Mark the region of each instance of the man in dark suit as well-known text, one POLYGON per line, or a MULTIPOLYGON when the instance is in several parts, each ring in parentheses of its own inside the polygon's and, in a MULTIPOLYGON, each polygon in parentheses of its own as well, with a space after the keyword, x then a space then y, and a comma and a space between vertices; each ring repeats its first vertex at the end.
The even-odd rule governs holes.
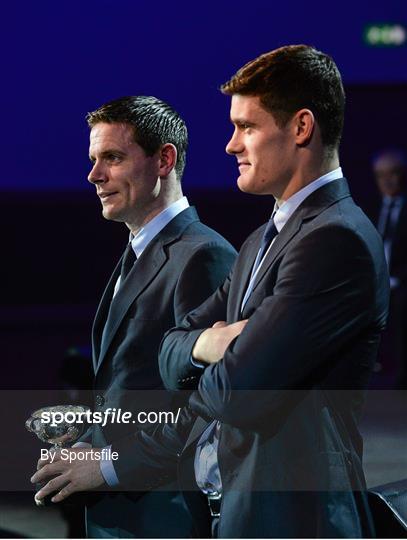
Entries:
MULTIPOLYGON (((387 313, 388 278, 381 240, 373 226, 353 201, 339 165, 338 148, 343 125, 344 95, 340 74, 331 58, 308 46, 287 46, 263 55, 243 67, 221 89, 232 98, 230 117, 235 130, 226 150, 237 158, 239 169, 238 187, 244 192, 275 197, 275 205, 270 222, 253 233, 244 244, 231 274, 216 292, 177 327, 168 332, 161 346, 160 368, 168 389, 196 387, 177 424, 125 437, 112 446, 118 452, 117 475, 122 484, 131 479, 138 489, 159 485, 178 468, 180 481, 199 536, 216 535, 220 537, 355 537, 373 534, 371 518, 364 494, 365 484, 362 467, 362 441, 356 425, 387 313)), ((40 478, 51 475, 53 466, 47 465, 40 478)))
POLYGON ((395 368, 397 378, 396 385, 401 388, 407 388, 407 338, 406 334, 407 322, 407 199, 406 191, 407 157, 403 151, 396 149, 381 150, 374 158, 372 165, 376 182, 380 195, 380 200, 369 209, 369 215, 376 226, 383 239, 387 263, 389 268, 391 289, 390 308, 388 326, 384 335, 383 344, 381 352, 381 367, 384 371, 395 368))
MULTIPOLYGON (((171 394, 164 391, 158 368, 158 347, 165 331, 181 322, 185 315, 210 295, 225 279, 235 258, 235 250, 223 237, 201 223, 195 210, 183 196, 181 184, 187 145, 187 129, 181 117, 168 105, 157 98, 138 96, 115 100, 88 114, 87 120, 91 129, 89 154, 93 166, 88 178, 96 188, 105 218, 125 223, 130 231, 130 241, 123 256, 115 268, 101 300, 94 322, 92 337, 93 348, 95 412, 115 408, 135 413, 139 411, 171 411, 174 407, 171 394), (157 390, 154 394, 140 392, 136 390, 157 390)), ((93 537, 184 537, 190 535, 191 520, 175 484, 158 493, 113 493, 96 496, 87 503, 87 534, 93 537)), ((134 429, 134 424, 107 423, 103 428, 96 423, 77 446, 105 447, 134 429)), ((115 484, 116 478, 113 460, 101 461, 101 470, 95 472, 109 484, 115 484)))

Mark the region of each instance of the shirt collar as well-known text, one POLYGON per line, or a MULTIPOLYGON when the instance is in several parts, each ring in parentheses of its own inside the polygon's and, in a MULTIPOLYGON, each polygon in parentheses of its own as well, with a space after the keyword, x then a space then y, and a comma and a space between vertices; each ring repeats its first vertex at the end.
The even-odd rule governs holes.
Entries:
POLYGON ((139 258, 147 246, 162 229, 175 217, 184 210, 189 207, 189 202, 185 196, 170 205, 161 212, 140 229, 134 237, 131 232, 129 241, 130 241, 137 258, 139 258))
POLYGON ((274 223, 279 233, 291 216, 303 201, 312 193, 324 185, 330 182, 343 177, 342 169, 339 167, 313 181, 297 192, 288 199, 279 207, 275 203, 274 212, 275 210, 274 223))

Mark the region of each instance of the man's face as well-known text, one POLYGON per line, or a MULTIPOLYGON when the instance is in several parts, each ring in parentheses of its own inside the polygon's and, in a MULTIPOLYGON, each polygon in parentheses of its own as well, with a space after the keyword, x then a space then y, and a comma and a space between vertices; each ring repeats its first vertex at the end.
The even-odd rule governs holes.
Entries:
POLYGON ((390 154, 384 154, 375 161, 373 168, 376 180, 379 189, 382 195, 393 197, 398 195, 401 191, 402 188, 403 164, 397 157, 390 154))
POLYGON ((134 140, 133 128, 127 124, 115 123, 111 124, 103 123, 98 123, 91 129, 89 153, 93 166, 87 179, 95 185, 103 207, 102 213, 106 219, 124 222, 131 228, 132 223, 143 221, 143 217, 148 215, 154 205, 159 193, 160 187, 158 175, 159 167, 159 157, 155 153, 152 157, 147 156, 142 148, 134 140))
POLYGON ((295 169, 294 156, 296 146, 289 121, 283 129, 278 127, 272 114, 263 108, 258 97, 251 96, 233 95, 232 97, 230 117, 235 129, 232 137, 226 147, 226 152, 237 157, 240 175, 237 181, 239 189, 244 192, 256 194, 273 194, 277 199, 281 197, 292 176, 295 169))

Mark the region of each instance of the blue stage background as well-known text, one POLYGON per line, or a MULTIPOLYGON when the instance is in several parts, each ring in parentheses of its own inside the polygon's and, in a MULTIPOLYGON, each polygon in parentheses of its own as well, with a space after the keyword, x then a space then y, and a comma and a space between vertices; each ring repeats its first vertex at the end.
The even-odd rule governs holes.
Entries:
MULTIPOLYGON (((399 0, 330 3, 325 1, 236 1, 174 2, 137 0, 25 1, 3 5, 2 30, 0 39, 2 54, 2 141, 3 161, 0 174, 0 190, 92 190, 85 180, 89 167, 87 159, 88 133, 84 118, 86 112, 113 98, 131 94, 152 94, 166 100, 180 112, 187 122, 190 133, 190 149, 185 177, 186 187, 233 188, 236 175, 235 162, 223 152, 231 130, 228 119, 229 100, 220 94, 218 87, 244 63, 261 53, 288 43, 308 43, 330 53, 337 62, 347 86, 376 84, 395 85, 407 82, 407 47, 368 47, 362 38, 366 24, 387 22, 407 24, 406 4, 399 0)), ((352 147, 357 148, 364 141, 352 140, 352 147)), ((388 104, 378 102, 375 108, 382 109, 388 104)))

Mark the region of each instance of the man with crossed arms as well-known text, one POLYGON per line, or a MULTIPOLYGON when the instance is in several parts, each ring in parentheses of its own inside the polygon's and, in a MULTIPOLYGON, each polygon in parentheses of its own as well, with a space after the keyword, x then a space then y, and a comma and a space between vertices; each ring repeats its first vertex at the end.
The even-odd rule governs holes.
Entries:
MULTIPOLYGON (((119 454, 117 469, 119 484, 130 478, 138 489, 161 484, 163 472, 177 474, 199 536, 238 537, 370 537, 374 532, 366 497, 362 464, 362 443, 357 424, 388 308, 389 282, 381 239, 370 222, 353 201, 339 165, 338 150, 342 130, 345 98, 340 74, 331 57, 309 46, 286 46, 264 54, 241 68, 221 89, 231 97, 231 120, 235 130, 226 150, 237 158, 239 169, 238 188, 256 195, 273 195, 275 203, 270 222, 253 233, 244 244, 231 274, 220 289, 184 319, 182 324, 168 332, 161 346, 160 367, 167 389, 182 389, 187 376, 201 377, 177 425, 133 434, 112 445, 119 454)), ((74 490, 99 486, 97 481, 66 486, 58 480, 53 486, 62 488, 55 500, 62 500, 74 490)), ((53 469, 47 463, 37 475, 46 479, 53 469)))

